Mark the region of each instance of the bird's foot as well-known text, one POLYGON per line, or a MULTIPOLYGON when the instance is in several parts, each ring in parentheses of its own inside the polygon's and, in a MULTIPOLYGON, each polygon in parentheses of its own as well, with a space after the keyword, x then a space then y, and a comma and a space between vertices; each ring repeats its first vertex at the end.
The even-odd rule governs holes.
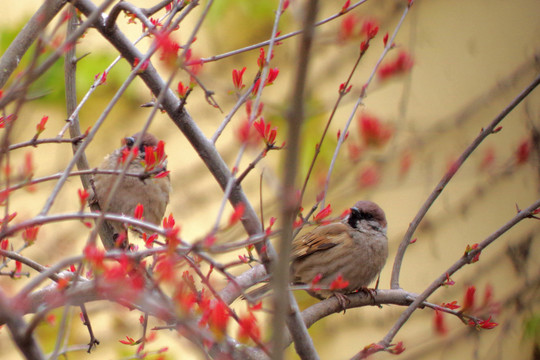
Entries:
POLYGON ((350 304, 350 299, 344 294, 336 292, 334 295, 336 298, 343 311, 344 315, 345 314, 347 306, 350 304))
POLYGON ((359 291, 363 292, 370 297, 373 304, 373 305, 377 305, 380 309, 381 308, 383 307, 379 304, 378 306, 376 303, 375 295, 377 294, 377 289, 371 289, 366 287, 362 287, 359 291))

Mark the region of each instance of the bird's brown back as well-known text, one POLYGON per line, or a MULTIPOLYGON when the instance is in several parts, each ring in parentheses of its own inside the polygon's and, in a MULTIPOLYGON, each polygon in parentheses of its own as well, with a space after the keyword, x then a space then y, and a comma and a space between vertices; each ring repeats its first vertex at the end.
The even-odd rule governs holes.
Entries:
POLYGON ((343 235, 348 233, 351 230, 350 227, 343 223, 334 223, 326 225, 322 225, 301 237, 295 239, 292 244, 291 253, 291 261, 297 260, 314 253, 318 251, 326 250, 331 248, 343 241, 343 235))

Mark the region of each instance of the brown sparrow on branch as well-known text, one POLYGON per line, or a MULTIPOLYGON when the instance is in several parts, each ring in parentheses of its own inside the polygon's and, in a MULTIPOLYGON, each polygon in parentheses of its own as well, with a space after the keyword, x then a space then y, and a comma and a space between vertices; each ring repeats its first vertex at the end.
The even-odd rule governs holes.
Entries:
MULTIPOLYGON (((97 170, 115 170, 120 172, 130 153, 134 155, 127 169, 127 173, 133 174, 148 175, 139 177, 125 175, 121 180, 119 185, 109 201, 107 208, 105 203, 118 176, 109 174, 96 174, 93 179, 93 185, 94 195, 91 200, 100 205, 102 211, 133 216, 138 203, 143 206, 142 218, 146 221, 159 225, 164 215, 166 207, 169 201, 169 196, 171 189, 170 178, 166 169, 167 161, 163 149, 164 143, 158 140, 151 134, 147 133, 143 134, 139 133, 132 136, 124 138, 122 142, 123 146, 107 156, 97 170), (137 150, 132 147, 142 135, 142 140, 137 150)), ((125 224, 118 222, 110 222, 115 232, 115 241, 121 233, 126 234, 125 224)))
POLYGON ((293 284, 312 285, 307 293, 320 299, 336 296, 344 310, 348 300, 345 295, 364 289, 380 274, 388 256, 387 223, 383 210, 375 203, 368 201, 359 201, 352 207, 349 215, 343 221, 320 226, 301 237, 294 240, 292 244, 291 255, 291 280, 293 284), (340 274, 343 279, 342 286, 337 288, 334 282, 340 274))
MULTIPOLYGON (((388 257, 387 222, 383 210, 375 203, 368 201, 359 201, 350 210, 350 214, 342 221, 320 226, 299 238, 295 238, 292 242, 290 272, 292 285, 298 285, 309 286, 308 293, 316 298, 325 299, 334 295, 344 310, 348 302, 346 295, 360 290, 367 291, 367 287, 380 273, 388 257)), ((270 290, 269 283, 248 293, 248 298, 257 298, 270 290)))

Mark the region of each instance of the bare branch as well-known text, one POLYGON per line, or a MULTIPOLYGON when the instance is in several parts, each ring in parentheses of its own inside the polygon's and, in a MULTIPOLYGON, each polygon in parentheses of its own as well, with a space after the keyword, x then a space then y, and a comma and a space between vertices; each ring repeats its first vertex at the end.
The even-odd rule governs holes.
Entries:
POLYGON ((108 7, 114 0, 105 0, 99 7, 95 8, 93 12, 88 14, 87 20, 80 25, 75 32, 74 32, 65 40, 63 44, 56 49, 40 66, 35 69, 31 68, 31 73, 27 75, 25 80, 18 82, 12 86, 9 90, 0 100, 0 108, 5 108, 6 105, 18 98, 21 92, 45 73, 62 55, 64 50, 71 45, 91 26, 101 18, 102 11, 108 7))
POLYGON ((150 29, 154 29, 155 27, 149 20, 147 16, 142 9, 130 3, 126 2, 120 2, 113 7, 110 12, 107 18, 105 25, 105 29, 112 31, 118 16, 122 10, 123 11, 128 12, 137 16, 137 17, 143 24, 146 28, 150 29))
MULTIPOLYGON (((217 55, 212 56, 208 58, 201 58, 201 61, 205 62, 211 62, 216 61, 235 55, 245 52, 261 48, 262 47, 267 46, 273 43, 293 37, 301 34, 306 30, 303 29, 283 35, 255 44, 239 49, 228 52, 223 54, 217 55)), ((315 27, 317 27, 325 24, 348 13, 355 8, 367 2, 367 0, 361 0, 356 3, 351 5, 346 9, 325 19, 315 23, 315 27)))
POLYGON ((307 73, 314 36, 315 21, 318 10, 318 1, 314 0, 307 3, 303 23, 303 33, 298 50, 298 60, 295 70, 296 74, 291 100, 291 106, 287 115, 289 125, 288 127, 286 157, 284 167, 285 171, 283 183, 281 208, 282 216, 282 232, 279 241, 279 247, 280 255, 273 269, 272 285, 274 290, 274 315, 272 319, 273 332, 273 359, 279 360, 283 358, 282 350, 285 346, 284 332, 280 331, 286 322, 294 340, 296 350, 301 359, 319 359, 312 340, 300 315, 298 306, 292 292, 288 289, 289 281, 289 263, 293 230, 293 223, 299 209, 300 205, 296 196, 296 181, 300 150, 300 137, 301 129, 304 119, 304 102, 307 73))
POLYGON ((328 192, 331 177, 338 155, 347 135, 348 130, 353 118, 367 94, 367 90, 371 83, 384 58, 392 47, 392 45, 400 30, 408 13, 409 13, 412 2, 406 6, 398 23, 395 28, 391 37, 388 41, 377 61, 376 65, 373 68, 368 80, 363 84, 362 89, 358 98, 338 140, 326 178, 323 199, 320 206, 324 209, 326 196, 328 192))
POLYGON ((478 247, 467 254, 463 256, 437 278, 416 298, 402 314, 388 333, 379 343, 384 348, 388 347, 397 333, 417 308, 434 292, 443 285, 447 277, 453 274, 464 266, 470 263, 472 259, 484 249, 506 232, 521 221, 525 219, 533 216, 533 212, 540 207, 540 200, 537 200, 526 209, 522 210, 509 221, 484 240, 478 244, 478 247))
MULTIPOLYGON (((181 102, 171 89, 166 90, 162 105, 172 120, 190 142, 223 190, 225 190, 232 176, 226 164, 215 147, 206 137, 193 120, 185 108, 178 111, 181 102)), ((242 222, 249 235, 254 235, 260 232, 261 226, 256 213, 240 186, 236 185, 232 188, 229 198, 230 203, 234 206, 244 203, 246 207, 242 222)), ((143 59, 142 55, 120 31, 116 30, 109 34, 105 30, 102 24, 98 24, 97 28, 114 47, 118 49, 129 62, 133 63, 136 58, 143 59)), ((155 69, 150 64, 147 69, 139 75, 156 97, 166 85, 155 69)), ((95 7, 89 0, 79 0, 76 5, 82 13, 89 14, 94 11, 95 7)), ((264 252, 261 245, 256 245, 257 250, 261 255, 262 261, 268 261, 268 256, 274 253, 273 247, 268 246, 264 252)))
POLYGON ((537 76, 530 85, 529 85, 507 106, 500 113, 487 127, 483 129, 477 137, 465 150, 456 161, 449 171, 442 178, 421 208, 411 223, 399 246, 394 262, 391 280, 391 288, 395 289, 399 288, 399 275, 404 254, 411 240, 413 235, 421 221, 431 206, 442 192, 445 187, 459 169, 470 155, 480 144, 485 138, 493 133, 496 126, 524 99, 540 84, 540 76, 537 76))
POLYGON ((23 355, 30 360, 36 360, 45 359, 44 355, 42 351, 34 337, 35 336, 25 336, 25 332, 27 325, 19 314, 13 310, 13 306, 0 288, 0 323, 5 323, 9 329, 14 341, 23 355))
POLYGON ((18 65, 20 61, 33 42, 41 35, 44 29, 63 7, 68 0, 46 0, 18 34, 6 50, 0 59, 0 84, 0 89, 4 86, 11 75, 18 65))

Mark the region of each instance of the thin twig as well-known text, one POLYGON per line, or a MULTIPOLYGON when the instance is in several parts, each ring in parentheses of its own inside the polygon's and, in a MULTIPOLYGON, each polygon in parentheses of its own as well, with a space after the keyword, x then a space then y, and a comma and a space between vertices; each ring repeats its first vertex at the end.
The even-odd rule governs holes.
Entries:
POLYGON ((36 147, 37 145, 55 143, 66 143, 77 144, 85 138, 85 133, 78 136, 68 139, 58 138, 38 139, 34 139, 24 142, 16 144, 11 145, 7 148, 10 151, 25 147, 31 146, 36 147))
POLYGON ((388 347, 395 336, 417 308, 434 292, 443 285, 447 278, 466 265, 471 263, 472 259, 488 246, 521 221, 527 218, 532 217, 533 211, 540 207, 540 198, 526 209, 520 211, 509 221, 484 240, 478 244, 478 247, 464 255, 445 271, 428 286, 409 306, 400 316, 392 328, 379 343, 384 348, 388 347))
MULTIPOLYGON (((250 115, 248 121, 250 127, 254 121, 257 114, 264 86, 264 79, 266 79, 270 62, 273 54, 273 48, 276 42, 276 38, 278 30, 278 25, 281 17, 282 11, 281 12, 283 0, 280 0, 274 19, 273 27, 270 38, 268 51, 265 58, 262 71, 260 71, 256 77, 260 74, 261 84, 257 90, 253 105, 253 110, 250 115)), ((229 179, 225 188, 224 195, 218 211, 215 223, 215 229, 217 229, 224 211, 225 204, 231 193, 234 187, 239 187, 234 178, 239 167, 243 156, 247 147, 247 143, 245 143, 240 147, 233 166, 233 176, 229 179)), ((258 247, 256 251, 261 251, 258 247)))
POLYGON ((326 197, 329 187, 331 175, 335 166, 339 152, 347 134, 350 125, 353 119, 355 114, 362 103, 367 94, 367 90, 383 60, 388 52, 392 47, 399 31, 400 30, 413 2, 411 2, 404 10, 399 22, 397 24, 391 37, 388 41, 372 71, 366 82, 362 87, 361 93, 356 102, 338 141, 329 168, 326 179, 321 205, 324 209, 326 197))
POLYGON ((18 82, 10 87, 8 90, 0 100, 0 109, 5 108, 10 103, 19 97, 20 92, 34 82, 46 72, 62 55, 65 49, 69 48, 87 29, 95 24, 101 18, 102 12, 115 0, 105 0, 99 7, 95 7, 93 12, 89 13, 87 19, 78 27, 76 31, 71 34, 39 67, 28 72, 27 71, 25 80, 18 82))
POLYGON ((83 324, 87 327, 89 333, 90 339, 88 346, 87 353, 90 353, 93 347, 97 346, 100 343, 95 336, 92 327, 88 313, 85 305, 83 304, 79 307, 81 308, 81 312, 83 316, 84 322, 83 324))
POLYGON ((43 30, 60 11, 67 2, 67 0, 46 0, 18 34, 0 58, 0 69, 3 69, 0 73, 0 88, 3 88, 9 78, 18 65, 20 60, 24 55, 31 45, 43 32, 43 30))
POLYGON ((497 125, 524 99, 540 84, 540 75, 518 95, 518 96, 499 113, 486 128, 482 129, 480 133, 464 151, 449 170, 440 181, 424 203, 411 223, 399 246, 394 262, 391 280, 391 288, 395 289, 399 288, 399 277, 401 266, 405 252, 411 240, 413 235, 421 221, 431 206, 442 192, 445 187, 466 160, 485 138, 493 133, 497 125))
POLYGON ((183 1, 179 7, 177 2, 173 0, 164 0, 159 3, 151 7, 146 9, 142 9, 142 11, 147 17, 152 15, 165 7, 169 4, 174 1, 175 2, 174 6, 177 6, 176 10, 180 10, 185 6, 185 2, 183 1))
MULTIPOLYGON (((261 48, 261 47, 268 46, 274 43, 299 35, 303 33, 305 29, 299 30, 283 35, 255 44, 239 49, 238 49, 222 54, 200 59, 204 63, 216 61, 235 55, 245 52, 261 48)), ((315 23, 315 27, 323 25, 350 12, 350 11, 368 1, 367 0, 363 0, 349 6, 348 8, 325 19, 315 23)))
MULTIPOLYGON (((98 213, 78 212, 73 213, 68 213, 49 215, 37 216, 33 218, 26 220, 4 229, 0 233, 0 238, 3 238, 11 236, 19 231, 29 227, 62 221, 92 219, 96 219, 102 216, 107 220, 125 223, 144 230, 151 233, 156 233, 162 236, 167 236, 167 231, 161 227, 149 222, 136 219, 130 216, 106 213, 102 214, 98 213)), ((181 242, 181 246, 185 246, 186 245, 181 242)))
MULTIPOLYGON (((64 172, 58 173, 22 182, 5 188, 1 192, 5 191, 9 192, 23 188, 30 185, 33 185, 52 180, 61 178, 64 174, 64 172)), ((117 175, 121 174, 121 170, 103 170, 96 168, 91 169, 70 172, 68 176, 93 175, 99 174, 112 175, 117 175)), ((149 172, 135 173, 125 173, 124 176, 135 177, 139 178, 142 181, 160 173, 165 170, 162 168, 157 168, 149 172)))
POLYGON ((328 120, 324 129, 321 135, 320 141, 316 145, 314 154, 307 173, 301 190, 300 199, 300 203, 301 203, 307 187, 307 185, 314 167, 316 161, 330 125, 338 108, 341 101, 347 93, 347 89, 354 74, 362 58, 366 51, 361 51, 356 61, 351 70, 347 79, 343 84, 343 86, 338 93, 338 97, 334 105, 328 120))
POLYGON ((231 120, 234 115, 238 110, 247 100, 251 94, 252 91, 260 74, 256 73, 258 74, 253 81, 250 86, 238 100, 231 111, 229 112, 211 138, 212 143, 215 144, 217 140, 231 120))
POLYGON ((119 2, 112 8, 107 17, 105 24, 105 30, 112 31, 112 30, 121 11, 128 12, 135 15, 143 24, 146 28, 150 29, 154 29, 155 27, 150 21, 147 16, 142 9, 130 3, 126 2, 119 2))
MULTIPOLYGON (((0 249, 0 256, 8 257, 8 258, 19 262, 39 272, 44 272, 47 268, 36 262, 20 254, 19 251, 12 251, 4 250, 0 249)), ((55 274, 51 274, 51 280, 55 281, 59 281, 61 279, 55 274)))

